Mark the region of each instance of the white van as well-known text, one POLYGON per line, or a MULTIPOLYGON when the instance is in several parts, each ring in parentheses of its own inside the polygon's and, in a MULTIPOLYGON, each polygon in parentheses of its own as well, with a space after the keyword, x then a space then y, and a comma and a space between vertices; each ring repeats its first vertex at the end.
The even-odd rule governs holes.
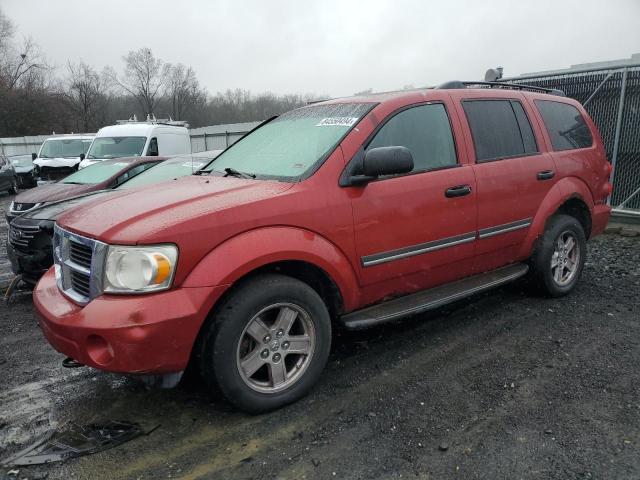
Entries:
POLYGON ((78 169, 79 164, 85 155, 94 137, 93 135, 77 135, 69 134, 48 138, 42 144, 37 154, 32 153, 33 165, 33 169, 32 173, 35 180, 39 183, 49 183, 63 178, 78 169))
POLYGON ((88 151, 85 158, 80 164, 80 169, 103 160, 124 157, 151 156, 172 156, 191 153, 191 144, 188 129, 180 122, 172 122, 162 123, 158 121, 137 122, 133 121, 125 121, 117 125, 104 127, 99 130, 88 151))

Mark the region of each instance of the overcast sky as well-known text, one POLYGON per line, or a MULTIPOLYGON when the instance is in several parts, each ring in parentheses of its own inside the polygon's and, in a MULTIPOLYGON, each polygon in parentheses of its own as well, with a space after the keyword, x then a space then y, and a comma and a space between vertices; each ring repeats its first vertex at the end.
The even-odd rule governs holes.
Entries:
POLYGON ((0 0, 3 10, 16 24, 19 35, 32 36, 57 67, 81 59, 101 70, 106 64, 121 69, 123 54, 144 46, 164 61, 189 65, 194 68, 201 83, 212 93, 230 88, 248 89, 255 93, 267 91, 278 93, 312 93, 340 96, 371 88, 378 91, 435 84, 452 79, 481 79, 488 67, 504 66, 506 76, 535 71, 564 68, 572 64, 624 58, 640 51, 640 0, 537 0, 533 1, 453 0, 438 1, 370 0, 365 1, 203 0, 0 0))

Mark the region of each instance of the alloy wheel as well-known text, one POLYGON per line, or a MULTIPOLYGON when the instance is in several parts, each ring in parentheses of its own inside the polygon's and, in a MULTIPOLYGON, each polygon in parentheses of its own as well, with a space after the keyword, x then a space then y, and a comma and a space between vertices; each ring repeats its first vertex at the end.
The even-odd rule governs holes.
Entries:
POLYGON ((556 284, 560 286, 565 286, 571 283, 575 277, 579 269, 580 259, 580 246, 574 233, 570 231, 566 230, 559 235, 555 243, 551 261, 551 270, 553 279, 556 284))
POLYGON ((276 393, 289 387, 300 379, 309 365, 315 349, 316 338, 314 325, 308 312, 301 306, 289 303, 279 303, 265 307, 250 320, 241 335, 237 350, 237 368, 245 384, 254 390, 263 393, 276 393))

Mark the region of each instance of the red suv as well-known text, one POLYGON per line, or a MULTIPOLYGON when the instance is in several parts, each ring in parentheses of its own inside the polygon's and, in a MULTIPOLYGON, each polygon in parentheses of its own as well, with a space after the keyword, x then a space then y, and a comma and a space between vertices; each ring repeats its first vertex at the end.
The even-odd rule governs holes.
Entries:
POLYGON ((231 147, 194 176, 106 197, 104 201, 74 208, 57 220, 54 237, 54 267, 41 279, 33 295, 44 334, 56 349, 81 363, 107 371, 158 376, 162 380, 177 379, 191 361, 209 385, 218 388, 232 404, 251 412, 268 411, 300 398, 317 382, 329 355, 333 325, 358 329, 414 315, 529 274, 547 295, 560 296, 573 290, 584 266, 587 239, 602 232, 609 218, 610 167, 597 129, 579 102, 539 89, 494 84, 472 89, 458 81, 437 88, 332 100, 300 108, 268 121, 231 147))

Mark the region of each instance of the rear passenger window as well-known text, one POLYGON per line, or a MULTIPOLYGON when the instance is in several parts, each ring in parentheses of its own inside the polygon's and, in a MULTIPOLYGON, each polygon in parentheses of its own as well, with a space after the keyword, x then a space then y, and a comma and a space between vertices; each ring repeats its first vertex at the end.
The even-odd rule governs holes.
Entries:
POLYGON ((509 100, 465 100, 463 105, 469 124, 473 139, 477 162, 535 154, 538 150, 534 134, 528 118, 520 102, 509 100))
POLYGON ((593 142, 591 133, 580 112, 573 106, 565 103, 543 100, 535 100, 535 103, 540 113, 551 140, 553 149, 557 151, 590 147, 593 142))
POLYGON ((414 163, 414 171, 422 171, 455 165, 457 162, 453 137, 449 120, 445 107, 441 104, 429 104, 409 108, 397 114, 384 124, 369 144, 366 149, 391 146, 404 146, 411 151, 414 163))

